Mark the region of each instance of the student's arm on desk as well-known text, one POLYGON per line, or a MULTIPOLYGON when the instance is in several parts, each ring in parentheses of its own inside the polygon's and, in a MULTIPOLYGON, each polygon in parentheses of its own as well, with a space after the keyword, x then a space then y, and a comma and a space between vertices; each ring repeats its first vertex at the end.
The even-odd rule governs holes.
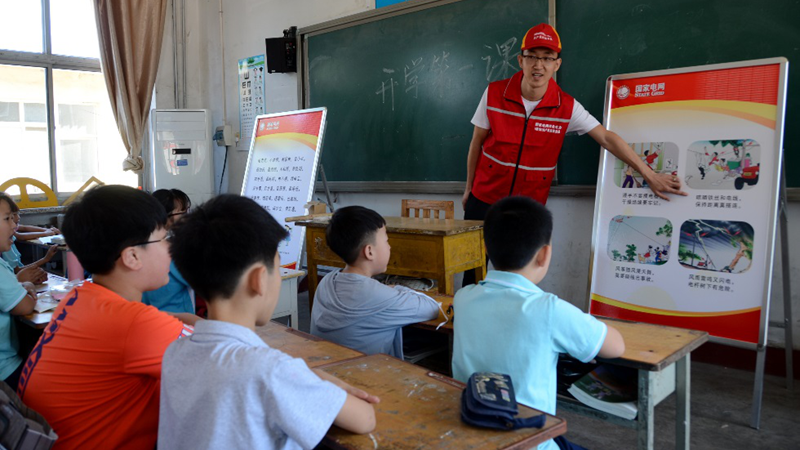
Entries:
POLYGON ((343 429, 359 434, 364 434, 372 432, 376 425, 375 413, 372 404, 381 402, 379 398, 364 391, 356 388, 333 376, 321 370, 311 369, 322 379, 328 381, 343 389, 347 393, 347 397, 342 408, 337 415, 334 424, 343 429))
POLYGON ((10 314, 13 315, 26 315, 32 313, 36 304, 36 297, 37 299, 35 288, 33 284, 29 282, 21 283, 23 288, 28 292, 18 304, 15 307, 11 309, 10 314))
POLYGON ((601 348, 598 353, 598 357, 609 359, 621 357, 625 350, 625 345, 624 340, 620 332, 610 325, 607 325, 607 331, 606 336, 601 348))

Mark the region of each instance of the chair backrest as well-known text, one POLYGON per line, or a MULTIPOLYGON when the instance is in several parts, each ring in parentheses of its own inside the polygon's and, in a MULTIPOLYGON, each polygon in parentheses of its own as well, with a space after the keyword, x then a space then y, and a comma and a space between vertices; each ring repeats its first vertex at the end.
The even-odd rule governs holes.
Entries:
POLYGON ((40 181, 31 178, 21 177, 12 179, 0 184, 0 191, 6 191, 10 187, 15 185, 19 187, 20 195, 19 201, 16 201, 18 207, 22 209, 58 206, 58 200, 56 195, 51 188, 40 181), (31 185, 43 191, 45 196, 44 200, 38 201, 32 201, 26 187, 31 185))
POLYGON ((442 219, 454 219, 454 201, 448 201, 422 200, 404 199, 401 202, 401 217, 416 217, 442 219), (444 212, 444 217, 440 217, 440 212, 444 212), (414 215, 412 215, 410 210, 414 210, 414 215))

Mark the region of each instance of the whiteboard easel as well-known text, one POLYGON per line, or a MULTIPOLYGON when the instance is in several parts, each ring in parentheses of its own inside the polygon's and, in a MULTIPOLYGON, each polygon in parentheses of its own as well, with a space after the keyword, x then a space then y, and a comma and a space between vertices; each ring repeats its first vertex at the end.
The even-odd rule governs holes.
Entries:
MULTIPOLYGON (((785 57, 611 76, 606 89, 605 125, 628 142, 652 170, 681 178, 687 197, 672 196, 666 203, 641 185, 642 177, 605 151, 599 172, 592 243, 590 312, 598 315, 709 331, 714 342, 756 350, 757 360, 751 427, 759 426, 775 239, 780 212, 782 239, 786 238, 782 168, 783 134, 788 62, 785 57)), ((787 322, 791 326, 787 245, 783 242, 784 299, 787 322)), ((791 328, 786 327, 787 363, 791 359, 791 328)))
POLYGON ((268 211, 289 232, 289 236, 278 247, 282 267, 297 269, 304 243, 305 227, 295 227, 293 223, 285 223, 285 217, 301 215, 306 211, 304 205, 312 200, 322 147, 327 113, 326 107, 262 115, 256 117, 241 194, 254 200, 268 211))

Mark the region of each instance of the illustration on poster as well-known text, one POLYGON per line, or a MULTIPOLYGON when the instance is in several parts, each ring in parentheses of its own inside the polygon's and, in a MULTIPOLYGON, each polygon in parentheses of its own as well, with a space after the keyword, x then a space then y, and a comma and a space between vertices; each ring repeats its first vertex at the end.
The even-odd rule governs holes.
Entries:
MULTIPOLYGON (((676 144, 669 142, 646 142, 642 143, 628 143, 631 147, 650 169, 657 173, 664 173, 676 175, 679 166, 678 159, 679 148, 676 144)), ((642 175, 632 167, 621 160, 616 159, 614 169, 614 181, 617 186, 623 188, 649 188, 642 175)))
POLYGON ((669 253, 673 228, 672 224, 668 219, 657 217, 646 217, 617 215, 611 221, 609 227, 609 235, 607 249, 608 256, 614 261, 654 265, 664 265, 669 259, 669 253))
POLYGON ((761 148, 759 143, 751 139, 735 139, 733 140, 720 140, 698 141, 691 144, 688 150, 689 157, 686 162, 686 173, 685 182, 690 188, 699 189, 742 190, 756 185, 759 180, 761 148))
POLYGON ((687 268, 736 274, 746 272, 752 266, 753 250, 753 228, 746 222, 691 219, 681 224, 678 256, 680 264, 687 268))

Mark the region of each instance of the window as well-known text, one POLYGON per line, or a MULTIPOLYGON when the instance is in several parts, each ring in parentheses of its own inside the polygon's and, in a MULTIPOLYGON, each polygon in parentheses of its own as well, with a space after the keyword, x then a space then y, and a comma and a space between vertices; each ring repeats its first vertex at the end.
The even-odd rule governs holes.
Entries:
POLYGON ((4 139, 0 151, 0 183, 14 177, 31 177, 48 185, 61 197, 66 196, 80 188, 90 177, 95 176, 103 182, 136 186, 138 182, 137 174, 122 171, 122 162, 126 155, 111 108, 99 59, 99 49, 92 0, 28 0, 20 2, 0 2, 0 12, 6 20, 0 30, 0 130, 4 139))

